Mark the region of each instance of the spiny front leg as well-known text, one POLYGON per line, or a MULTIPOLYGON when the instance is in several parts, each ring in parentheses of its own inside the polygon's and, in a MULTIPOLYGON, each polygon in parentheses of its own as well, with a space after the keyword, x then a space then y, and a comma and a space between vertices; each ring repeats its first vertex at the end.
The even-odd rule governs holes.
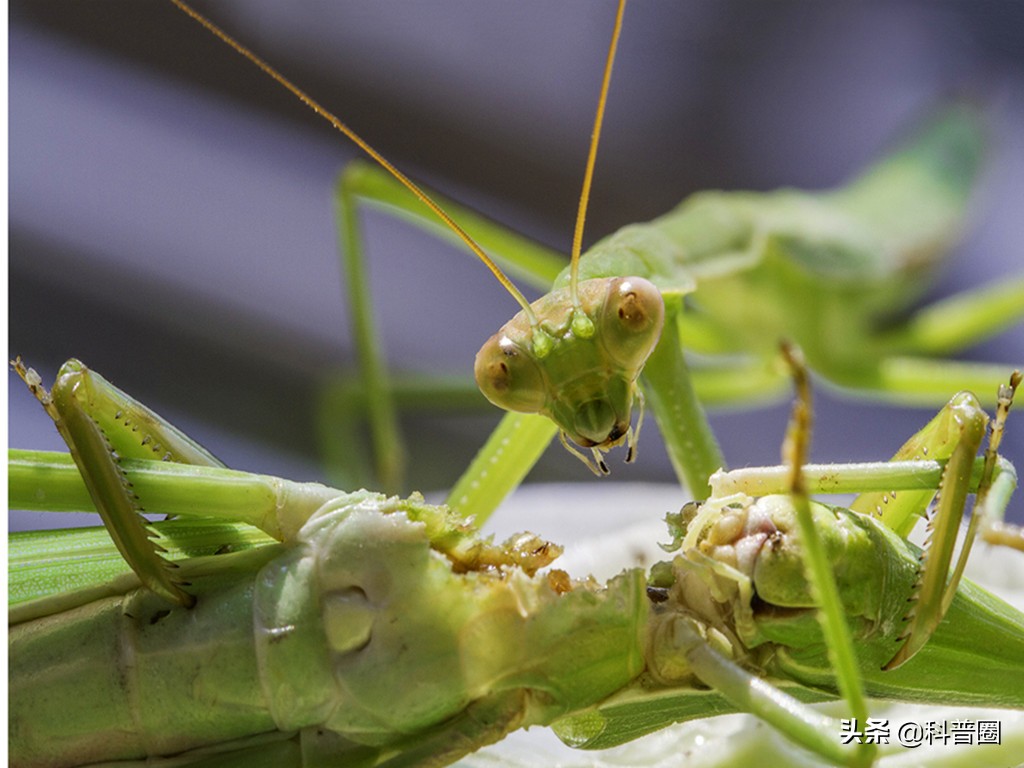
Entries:
POLYGON ((195 600, 182 589, 187 586, 175 573, 177 566, 162 557, 163 547, 152 540, 155 536, 142 514, 145 510, 121 464, 121 458, 152 459, 208 466, 223 466, 216 458, 177 429, 76 360, 70 360, 62 366, 51 392, 44 387, 38 374, 18 358, 10 363, 50 416, 68 447, 96 508, 119 551, 146 587, 181 605, 190 606, 195 600))
POLYGON ((955 594, 977 533, 981 531, 984 539, 998 541, 1000 536, 1019 548, 1024 544, 1020 530, 1001 522, 1009 497, 1016 485, 1016 475, 1011 464, 998 456, 998 448, 1015 389, 1020 381, 1020 372, 1013 372, 1009 386, 1000 386, 996 418, 992 422, 989 443, 978 476, 976 459, 989 419, 971 393, 960 393, 898 451, 893 461, 927 458, 944 462, 938 488, 928 490, 861 494, 850 507, 860 512, 879 516, 891 528, 905 538, 934 495, 934 509, 928 518, 925 548, 920 557, 920 573, 911 596, 906 628, 901 638, 905 642, 884 668, 893 669, 906 662, 924 646, 944 617, 955 594), (957 562, 952 565, 954 549, 974 478, 977 482, 975 506, 957 562))
MULTIPOLYGON (((957 446, 944 471, 934 511, 928 521, 928 537, 921 559, 922 567, 911 598, 912 606, 908 616, 908 625, 901 639, 906 640, 884 669, 894 669, 910 659, 933 635, 953 600, 978 530, 986 532, 994 529, 993 515, 1001 519, 1010 495, 1017 484, 1015 472, 1008 462, 1000 463, 997 451, 1014 393, 1021 380, 1020 372, 1014 371, 1009 386, 1000 386, 997 414, 992 426, 976 497, 975 506, 957 562, 949 576, 954 546, 964 512, 969 481, 977 448, 972 438, 957 446)), ((1016 538, 1011 534, 1007 538, 1021 548, 1021 530, 1016 528, 1016 538)), ((1000 524, 1004 532, 1011 532, 1015 526, 1000 524)))

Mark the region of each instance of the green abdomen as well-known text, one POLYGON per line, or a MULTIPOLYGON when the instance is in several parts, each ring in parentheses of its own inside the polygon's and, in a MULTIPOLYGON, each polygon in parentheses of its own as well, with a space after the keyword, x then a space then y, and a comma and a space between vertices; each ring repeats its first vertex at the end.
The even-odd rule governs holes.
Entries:
POLYGON ((70 766, 172 753, 276 729, 264 704, 257 668, 252 625, 251 580, 245 579, 206 597, 200 593, 197 607, 189 610, 172 606, 142 590, 89 603, 74 610, 16 625, 9 629, 9 738, 12 766, 70 766))

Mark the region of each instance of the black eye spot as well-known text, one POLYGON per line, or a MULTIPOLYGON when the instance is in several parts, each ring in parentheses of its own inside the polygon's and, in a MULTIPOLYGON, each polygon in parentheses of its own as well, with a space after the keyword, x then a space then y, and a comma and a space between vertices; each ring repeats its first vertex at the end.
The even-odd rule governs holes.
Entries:
POLYGON ((508 365, 502 360, 498 361, 492 362, 488 368, 488 376, 490 384, 496 391, 507 391, 510 385, 510 374, 508 365))
POLYGON ((617 310, 618 317, 623 324, 632 330, 640 330, 645 328, 649 322, 641 300, 635 292, 629 292, 621 296, 621 300, 617 310))
POLYGON ((636 299, 636 293, 630 292, 622 297, 622 302, 618 309, 618 316, 625 321, 627 318, 627 306, 630 306, 634 304, 636 299))

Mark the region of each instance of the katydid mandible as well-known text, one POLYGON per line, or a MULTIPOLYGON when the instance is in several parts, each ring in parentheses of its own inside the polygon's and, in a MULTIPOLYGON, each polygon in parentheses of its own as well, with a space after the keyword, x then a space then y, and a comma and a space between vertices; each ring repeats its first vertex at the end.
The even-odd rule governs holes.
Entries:
MULTIPOLYGON (((165 753, 188 765, 237 757, 253 765, 305 765, 329 758, 370 765, 443 764, 528 724, 551 724, 570 744, 597 748, 627 741, 672 722, 737 710, 755 712, 793 740, 838 765, 867 765, 871 750, 844 748, 837 741, 838 725, 799 703, 827 698, 850 681, 832 670, 829 645, 816 630, 814 589, 804 575, 804 533, 795 533, 800 495, 826 488, 837 493, 868 489, 860 503, 875 504, 870 488, 900 492, 896 528, 928 501, 910 490, 943 486, 940 526, 956 523, 968 491, 979 490, 974 515, 1001 517, 1016 478, 1012 466, 993 452, 976 462, 979 430, 962 424, 964 408, 983 422, 980 408, 958 397, 935 419, 963 429, 927 429, 907 443, 954 460, 879 464, 854 468, 802 466, 809 426, 797 417, 790 433, 789 467, 717 474, 711 499, 668 518, 678 556, 643 573, 633 568, 600 587, 557 571, 536 575, 560 550, 526 534, 494 546, 442 507, 226 471, 178 431, 74 360, 70 361, 50 394, 31 370, 15 365, 68 437, 73 458, 17 452, 12 458, 12 506, 82 509, 119 482, 134 488, 152 512, 201 516, 157 525, 178 565, 174 571, 198 603, 180 607, 145 586, 149 572, 110 577, 109 565, 68 592, 69 564, 33 568, 33 536, 15 540, 12 579, 12 750, 18 765, 77 765, 165 753), (76 638, 78 666, 48 663, 68 636, 76 638), (257 525, 280 545, 242 534, 241 520, 257 525), (148 454, 191 462, 190 466, 133 459, 148 454), (227 659, 202 649, 229 648, 227 659), (89 445, 101 431, 109 445, 89 445), (421 679, 434 693, 407 684, 421 679), (510 634, 526 638, 508 648, 510 634)), ((929 628, 914 657, 893 671, 879 669, 900 648, 908 599, 920 594, 918 552, 874 516, 809 503, 859 649, 853 672, 872 696, 1024 708, 1013 672, 1024 662, 1024 616, 968 583, 952 584, 942 602, 947 621, 929 628)), ((1009 405, 1009 391, 996 418, 1001 431, 1009 405)), ((123 540, 124 524, 113 523, 110 533, 123 540)), ((795 413, 807 412, 803 393, 795 413)))

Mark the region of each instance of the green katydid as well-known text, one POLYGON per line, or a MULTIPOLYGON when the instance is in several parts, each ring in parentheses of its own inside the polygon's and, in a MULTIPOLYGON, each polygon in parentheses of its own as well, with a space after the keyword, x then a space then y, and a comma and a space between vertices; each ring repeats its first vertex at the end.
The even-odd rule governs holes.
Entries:
MULTIPOLYGON (((78 510, 120 501, 122 486, 149 511, 199 517, 155 524, 174 564, 170 590, 148 588, 154 571, 126 572, 118 551, 87 530, 62 533, 57 554, 48 532, 12 539, 10 659, 12 756, 17 765, 78 765, 165 755, 176 765, 213 765, 241 759, 252 765, 373 765, 444 764, 529 724, 551 724, 569 744, 593 748, 612 746, 678 721, 739 710, 756 713, 796 743, 837 765, 867 765, 871 752, 839 744, 839 724, 799 703, 831 698, 853 680, 877 697, 1024 708, 1015 674, 1024 660, 1024 616, 966 581, 927 603, 946 620, 927 629, 913 657, 892 671, 879 668, 901 647, 908 597, 920 593, 918 552, 874 516, 808 503, 838 586, 842 612, 859 649, 850 674, 833 672, 832 647, 817 629, 815 590, 804 575, 806 535, 795 531, 805 493, 866 491, 860 503, 875 504, 874 489, 900 494, 890 507, 897 527, 943 486, 936 531, 957 524, 968 490, 979 490, 974 515, 1000 517, 1017 480, 1012 466, 994 452, 975 459, 986 418, 976 404, 957 398, 909 444, 950 460, 852 466, 806 466, 807 418, 793 418, 787 467, 717 473, 711 498, 668 517, 676 556, 645 573, 630 568, 601 587, 558 571, 536 572, 559 555, 559 548, 527 534, 496 546, 448 510, 362 491, 356 494, 222 469, 183 434, 76 361, 68 362, 51 393, 18 361, 15 367, 58 423, 73 456, 14 451, 10 462, 12 507, 78 510), (174 603, 178 589, 196 600, 191 608, 174 603)), ((130 524, 117 518, 108 527, 121 552, 133 552, 130 524)), ((1008 390, 997 417, 998 435, 1010 405, 1008 390)), ((807 414, 806 385, 794 414, 807 414)))

